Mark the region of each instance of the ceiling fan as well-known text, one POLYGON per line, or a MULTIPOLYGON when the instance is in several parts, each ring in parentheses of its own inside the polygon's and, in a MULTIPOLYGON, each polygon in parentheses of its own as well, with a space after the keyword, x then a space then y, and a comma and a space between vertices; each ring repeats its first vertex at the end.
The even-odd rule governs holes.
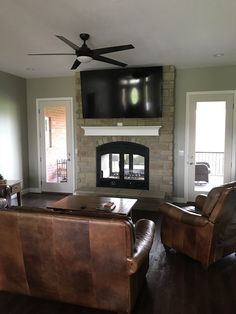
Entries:
POLYGON ((123 67, 127 66, 127 64, 117 61, 113 59, 102 56, 104 54, 119 51, 125 50, 132 49, 135 47, 131 44, 127 45, 115 46, 96 49, 91 49, 87 46, 86 41, 89 39, 90 35, 86 33, 82 33, 81 32, 80 37, 83 41, 83 43, 81 47, 80 47, 69 40, 63 36, 57 35, 55 36, 75 50, 74 53, 32 53, 27 55, 76 55, 76 59, 71 68, 71 70, 73 70, 77 69, 80 64, 90 62, 91 60, 95 60, 123 67))

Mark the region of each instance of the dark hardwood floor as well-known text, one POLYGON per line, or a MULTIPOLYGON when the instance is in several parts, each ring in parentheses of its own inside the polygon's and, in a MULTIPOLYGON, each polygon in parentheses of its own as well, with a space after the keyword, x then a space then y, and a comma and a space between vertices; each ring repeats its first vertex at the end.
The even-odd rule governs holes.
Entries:
MULTIPOLYGON (((137 301, 133 314, 219 314, 231 314, 236 313, 236 256, 233 254, 212 265, 207 271, 202 268, 200 264, 185 256, 172 251, 166 254, 160 241, 159 232, 161 218, 158 213, 139 211, 138 210, 133 213, 133 219, 148 218, 156 222, 156 230, 154 242, 150 255, 150 266, 147 275, 147 281, 137 301)), ((7 314, 96 314, 111 314, 111 312, 97 310, 46 300, 11 294, 4 292, 0 292, 0 313, 7 314)), ((65 195, 43 194, 44 195, 30 194, 23 197, 23 205, 44 207, 59 199, 65 195)))

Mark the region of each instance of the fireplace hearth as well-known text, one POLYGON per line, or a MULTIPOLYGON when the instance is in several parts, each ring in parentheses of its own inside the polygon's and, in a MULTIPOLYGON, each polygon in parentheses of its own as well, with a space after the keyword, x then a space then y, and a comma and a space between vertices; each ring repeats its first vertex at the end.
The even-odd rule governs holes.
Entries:
POLYGON ((96 148, 97 181, 97 187, 106 187, 123 188, 138 189, 149 190, 149 149, 145 146, 140 144, 129 142, 119 141, 117 142, 112 142, 101 145, 96 148))

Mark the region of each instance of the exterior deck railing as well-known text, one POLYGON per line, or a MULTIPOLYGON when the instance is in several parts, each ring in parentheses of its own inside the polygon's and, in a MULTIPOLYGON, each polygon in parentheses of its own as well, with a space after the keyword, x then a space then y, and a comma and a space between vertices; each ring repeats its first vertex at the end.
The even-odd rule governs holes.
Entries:
POLYGON ((210 167, 210 175, 219 176, 223 176, 224 174, 224 152, 207 152, 197 151, 199 152, 195 152, 195 162, 205 162, 209 163, 210 167))

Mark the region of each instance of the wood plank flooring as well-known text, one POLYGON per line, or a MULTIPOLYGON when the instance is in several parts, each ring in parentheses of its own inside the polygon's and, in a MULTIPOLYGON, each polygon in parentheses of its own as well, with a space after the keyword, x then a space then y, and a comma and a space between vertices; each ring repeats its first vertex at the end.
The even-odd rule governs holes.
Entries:
MULTIPOLYGON (((156 231, 153 246, 150 255, 150 265, 147 277, 147 281, 137 301, 133 314, 232 314, 236 313, 236 256, 232 254, 211 266, 208 271, 204 270, 200 264, 181 254, 171 251, 166 255, 159 237, 159 233, 161 218, 158 213, 139 211, 135 211, 133 215, 133 219, 146 218, 152 219, 156 224, 156 231)), ((113 314, 110 312, 97 310, 46 300, 0 292, 0 314, 113 314)), ((23 197, 23 204, 29 206, 35 206, 44 207, 61 198, 64 195, 38 195, 30 194, 23 197)))

